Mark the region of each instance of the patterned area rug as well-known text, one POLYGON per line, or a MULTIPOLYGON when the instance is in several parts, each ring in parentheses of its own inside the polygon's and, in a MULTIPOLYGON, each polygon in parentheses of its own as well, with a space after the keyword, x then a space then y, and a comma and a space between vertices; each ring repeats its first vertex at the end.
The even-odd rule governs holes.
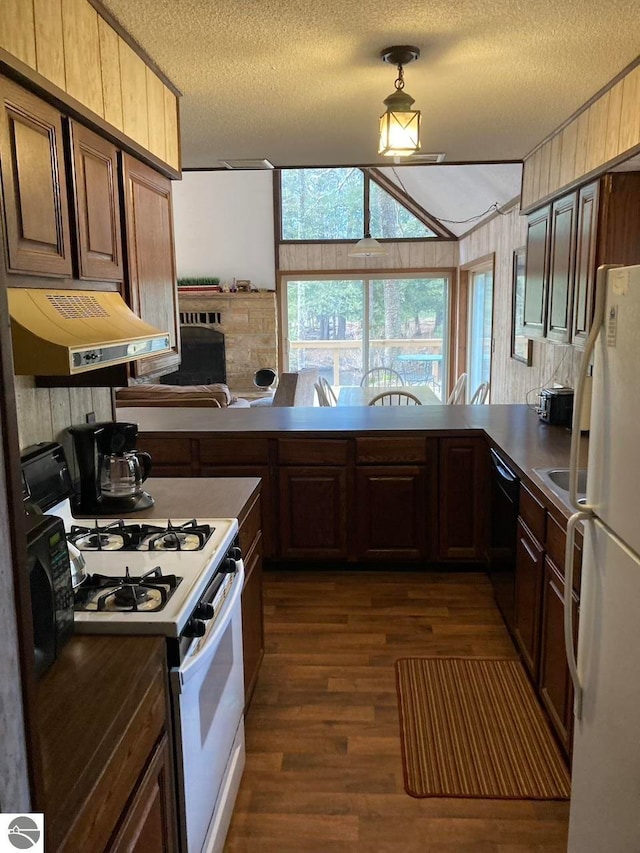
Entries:
POLYGON ((454 658, 407 658, 396 661, 397 684, 405 786, 406 792, 415 797, 448 797, 555 800, 568 799, 570 794, 570 778, 562 756, 522 666, 518 660, 454 658))

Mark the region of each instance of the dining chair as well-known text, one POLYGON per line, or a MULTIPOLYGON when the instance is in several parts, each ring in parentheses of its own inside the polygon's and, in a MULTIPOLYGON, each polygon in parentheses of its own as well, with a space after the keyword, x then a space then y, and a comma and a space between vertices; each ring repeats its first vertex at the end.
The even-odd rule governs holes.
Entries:
POLYGON ((409 391, 401 390, 394 390, 392 391, 386 391, 382 392, 371 399, 368 404, 369 406, 388 405, 423 405, 418 397, 409 391))
POLYGON ((477 388, 470 400, 470 404, 475 405, 479 405, 484 404, 488 396, 490 386, 489 382, 482 382, 477 388))
POLYGON ((387 367, 374 367, 364 373, 360 383, 360 387, 380 387, 384 388, 391 387, 404 386, 405 383, 403 378, 398 372, 391 368, 387 367))
POLYGON ((459 376, 449 397, 447 400, 447 404, 463 404, 465 400, 465 396, 467 379, 467 373, 463 372, 459 376))
POLYGON ((332 386, 325 377, 321 376, 319 382, 324 392, 324 394, 328 402, 328 405, 334 407, 338 405, 337 397, 332 386))
POLYGON ((319 381, 314 384, 314 386, 318 399, 318 403, 320 407, 330 407, 331 404, 322 385, 320 381, 319 381))

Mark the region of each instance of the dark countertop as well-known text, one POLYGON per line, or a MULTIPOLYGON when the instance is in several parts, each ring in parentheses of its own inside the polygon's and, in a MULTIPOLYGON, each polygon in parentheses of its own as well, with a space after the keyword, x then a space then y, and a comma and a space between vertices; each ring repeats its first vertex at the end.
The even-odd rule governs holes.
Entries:
MULTIPOLYGON (((151 476, 144 484, 144 488, 154 498, 155 504, 150 508, 139 512, 127 514, 127 519, 158 518, 236 518, 242 523, 254 495, 260 487, 260 479, 253 477, 225 478, 164 478, 151 476)), ((115 513, 113 517, 121 517, 123 513, 115 513)), ((105 517, 110 515, 104 512, 105 517)))
MULTIPOLYGON (((282 437, 282 433, 347 437, 357 434, 391 434, 401 432, 463 433, 471 431, 484 433, 517 472, 542 493, 548 502, 564 516, 571 515, 571 508, 537 476, 534 468, 568 467, 571 435, 567 428, 547 425, 540 420, 534 410, 525 405, 506 405, 464 406, 433 405, 416 407, 340 407, 336 408, 266 407, 240 409, 118 408, 118 419, 138 423, 140 431, 150 437, 171 433, 192 437, 218 435, 228 437, 257 432, 263 437, 282 437)), ((583 440, 582 464, 586 465, 588 441, 583 440)))

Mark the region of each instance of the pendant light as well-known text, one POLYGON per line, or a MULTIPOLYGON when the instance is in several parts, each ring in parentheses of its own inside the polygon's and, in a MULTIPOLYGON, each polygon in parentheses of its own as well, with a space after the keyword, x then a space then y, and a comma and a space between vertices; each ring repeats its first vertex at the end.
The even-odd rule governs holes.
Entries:
POLYGON ((421 115, 419 110, 413 110, 414 99, 404 90, 404 73, 403 66, 418 59, 420 55, 419 48, 405 45, 386 48, 381 51, 380 56, 383 61, 396 65, 398 70, 398 76, 395 82, 395 91, 384 100, 387 110, 380 118, 380 136, 378 153, 387 156, 407 156, 420 150, 420 123, 421 115))
POLYGON ((382 255, 387 254, 387 249, 374 238, 372 238, 370 232, 367 231, 364 237, 358 241, 348 253, 349 256, 354 257, 368 257, 376 255, 382 255))

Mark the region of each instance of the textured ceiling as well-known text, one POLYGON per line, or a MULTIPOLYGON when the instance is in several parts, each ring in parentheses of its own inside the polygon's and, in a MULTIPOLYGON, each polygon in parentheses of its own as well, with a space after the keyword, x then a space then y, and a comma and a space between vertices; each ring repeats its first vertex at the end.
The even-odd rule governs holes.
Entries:
POLYGON ((223 158, 267 158, 278 166, 382 163, 376 144, 378 116, 384 111, 382 100, 392 91, 395 69, 379 60, 380 49, 393 44, 415 44, 423 51, 420 60, 406 68, 406 87, 423 113, 423 152, 446 152, 448 162, 521 159, 529 150, 636 57, 640 48, 640 4, 635 0, 503 0, 406 0, 396 6, 382 0, 321 0, 106 0, 106 6, 184 93, 181 106, 184 166, 214 166, 223 158))

